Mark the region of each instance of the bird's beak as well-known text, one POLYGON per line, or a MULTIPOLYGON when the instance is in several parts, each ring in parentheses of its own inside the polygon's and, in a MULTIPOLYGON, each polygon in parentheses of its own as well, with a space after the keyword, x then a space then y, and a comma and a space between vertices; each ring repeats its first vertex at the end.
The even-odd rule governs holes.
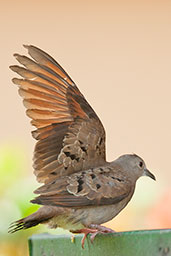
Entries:
POLYGON ((145 167, 144 172, 144 176, 147 176, 153 179, 154 180, 156 180, 155 176, 147 169, 145 167))

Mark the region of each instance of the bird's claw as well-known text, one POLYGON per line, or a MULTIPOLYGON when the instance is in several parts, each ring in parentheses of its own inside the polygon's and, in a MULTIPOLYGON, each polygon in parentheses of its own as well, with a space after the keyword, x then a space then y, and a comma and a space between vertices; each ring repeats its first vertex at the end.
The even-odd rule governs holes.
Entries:
POLYGON ((110 233, 114 233, 115 231, 109 228, 99 225, 98 225, 93 224, 89 226, 89 228, 82 229, 73 231, 71 229, 71 232, 76 233, 80 233, 84 234, 84 235, 81 241, 82 248, 84 249, 84 246, 85 240, 88 234, 91 234, 90 239, 90 240, 92 244, 97 234, 103 234, 110 233))

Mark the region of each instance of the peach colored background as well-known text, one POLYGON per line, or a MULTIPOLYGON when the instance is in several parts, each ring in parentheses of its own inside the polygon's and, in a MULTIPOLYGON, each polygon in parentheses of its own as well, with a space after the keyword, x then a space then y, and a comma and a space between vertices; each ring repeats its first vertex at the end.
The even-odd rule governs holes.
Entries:
POLYGON ((127 208, 114 221, 112 225, 118 227, 122 230, 126 228, 122 221, 130 211, 130 229, 133 225, 134 217, 140 213, 140 219, 135 228, 162 228, 166 227, 163 221, 159 221, 158 210, 162 211, 164 220, 171 213, 171 209, 165 209, 168 201, 163 206, 165 195, 170 199, 171 190, 170 186, 171 174, 171 38, 171 1, 166 1, 72 1, 1 1, 0 18, 0 57, 1 87, 0 102, 1 120, 0 143, 4 148, 7 144, 24 145, 29 171, 32 172, 32 153, 35 141, 31 138, 30 131, 33 130, 29 124, 29 120, 25 115, 21 100, 17 94, 17 89, 11 82, 11 78, 15 75, 7 68, 10 64, 17 64, 12 56, 13 52, 26 53, 21 44, 33 44, 48 52, 63 66, 73 79, 101 119, 106 129, 107 135, 107 159, 111 160, 124 153, 136 153, 144 158, 148 167, 157 176, 157 182, 144 178, 138 181, 137 188, 133 199, 127 208), (131 206, 140 207, 143 201, 144 209, 154 209, 152 217, 146 215, 146 219, 141 219, 141 211, 131 211, 131 206))

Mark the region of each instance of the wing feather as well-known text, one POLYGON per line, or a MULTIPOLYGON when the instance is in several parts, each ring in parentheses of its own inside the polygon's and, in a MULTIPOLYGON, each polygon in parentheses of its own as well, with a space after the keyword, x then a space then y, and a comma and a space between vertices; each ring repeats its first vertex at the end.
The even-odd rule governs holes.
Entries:
MULTIPOLYGON (((43 205, 59 206, 64 207, 79 207, 107 205, 119 203, 120 201, 126 199, 124 198, 130 199, 134 191, 134 187, 130 181, 123 175, 122 170, 118 174, 118 169, 116 166, 113 168, 106 166, 105 167, 95 168, 75 174, 71 174, 70 176, 62 178, 48 184, 46 184, 36 190, 35 194, 41 194, 30 202, 43 205)), ((125 201, 128 202, 129 200, 125 201)))
POLYGON ((9 67, 23 78, 13 78, 13 83, 19 86, 19 94, 23 99, 23 103, 26 108, 26 113, 31 119, 31 124, 38 128, 32 134, 34 138, 38 141, 35 147, 34 156, 34 172, 39 182, 46 184, 52 182, 58 178, 96 166, 100 165, 106 162, 105 155, 105 132, 102 124, 94 111, 85 99, 73 81, 60 65, 49 55, 35 46, 24 46, 28 51, 31 58, 18 54, 14 54, 17 60, 23 66, 14 65, 9 67))

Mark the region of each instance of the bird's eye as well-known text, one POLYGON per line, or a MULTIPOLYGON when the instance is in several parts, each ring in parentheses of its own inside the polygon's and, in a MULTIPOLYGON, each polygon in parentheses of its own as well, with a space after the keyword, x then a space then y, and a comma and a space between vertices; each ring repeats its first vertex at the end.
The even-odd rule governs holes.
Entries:
POLYGON ((143 164, 142 160, 141 162, 140 160, 139 165, 142 169, 143 164))

